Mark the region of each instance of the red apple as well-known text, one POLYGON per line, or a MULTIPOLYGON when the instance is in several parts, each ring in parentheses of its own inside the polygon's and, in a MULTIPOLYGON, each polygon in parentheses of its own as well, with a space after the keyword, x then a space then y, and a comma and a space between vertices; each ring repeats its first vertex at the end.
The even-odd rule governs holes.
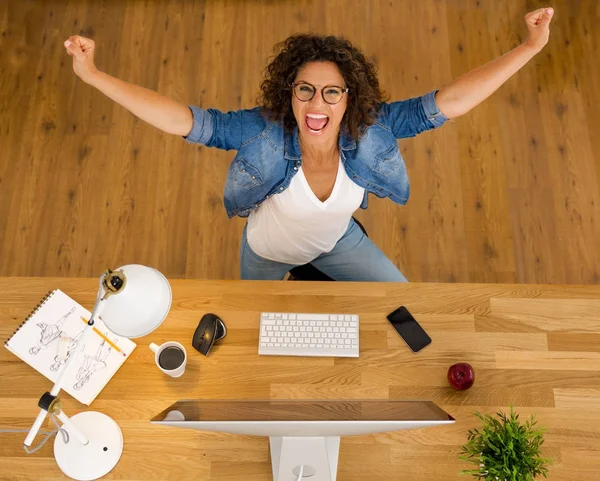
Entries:
POLYGON ((473 369, 471 365, 467 363, 458 363, 451 366, 448 371, 447 377, 450 384, 457 390, 464 390, 469 389, 473 385, 475 378, 475 374, 473 369))

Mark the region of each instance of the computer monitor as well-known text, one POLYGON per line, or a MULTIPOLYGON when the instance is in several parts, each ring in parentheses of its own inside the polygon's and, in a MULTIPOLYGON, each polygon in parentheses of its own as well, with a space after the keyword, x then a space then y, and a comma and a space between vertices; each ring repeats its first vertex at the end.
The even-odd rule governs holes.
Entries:
POLYGON ((444 425, 454 423, 454 418, 429 401, 371 400, 181 400, 170 406, 152 419, 151 423, 199 430, 269 437, 274 481, 336 481, 340 436, 360 435, 444 425))

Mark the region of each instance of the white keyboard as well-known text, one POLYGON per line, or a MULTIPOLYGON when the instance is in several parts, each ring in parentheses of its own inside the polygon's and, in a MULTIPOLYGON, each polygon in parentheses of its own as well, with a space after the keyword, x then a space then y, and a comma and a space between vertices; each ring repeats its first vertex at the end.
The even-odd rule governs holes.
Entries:
POLYGON ((359 357, 359 316, 347 314, 318 314, 296 313, 261 313, 260 328, 259 355, 311 356, 346 357, 359 357))

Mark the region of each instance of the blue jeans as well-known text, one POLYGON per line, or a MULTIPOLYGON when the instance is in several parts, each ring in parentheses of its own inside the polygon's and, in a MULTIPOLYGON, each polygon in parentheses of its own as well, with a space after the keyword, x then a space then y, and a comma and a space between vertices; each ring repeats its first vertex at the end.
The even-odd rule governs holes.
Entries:
MULTIPOLYGON (((407 282, 406 278, 398 269, 364 233, 352 218, 346 232, 330 252, 320 255, 310 263, 325 274, 338 281, 369 281, 392 282, 407 282)), ((241 279, 248 280, 281 280, 289 270, 297 265, 282 263, 266 259, 256 254, 248 245, 245 226, 242 237, 240 261, 241 267, 241 279)))

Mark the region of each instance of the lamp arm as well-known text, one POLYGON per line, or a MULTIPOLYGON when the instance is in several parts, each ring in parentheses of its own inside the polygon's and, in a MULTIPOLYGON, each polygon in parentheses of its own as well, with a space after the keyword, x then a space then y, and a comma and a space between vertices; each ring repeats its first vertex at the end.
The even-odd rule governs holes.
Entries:
POLYGON ((39 431, 46 416, 47 410, 41 409, 37 417, 24 442, 25 447, 30 447, 35 437, 39 431))
POLYGON ((89 320, 84 330, 83 334, 73 355, 69 356, 64 368, 50 392, 51 396, 57 396, 62 387, 67 376, 70 372, 75 361, 85 344, 96 319, 98 318, 105 305, 106 305, 102 298, 101 286, 97 299, 89 320))
MULTIPOLYGON (((66 377, 70 372, 92 329, 96 318, 99 317, 105 305, 106 298, 103 297, 102 279, 101 277, 97 298, 89 320, 79 341, 77 346, 67 361, 58 379, 55 383, 50 392, 45 393, 40 399, 38 405, 41 409, 24 442, 25 446, 29 447, 38 433, 46 416, 50 405, 58 395, 65 381, 66 377)), ((78 433, 78 439, 85 439, 84 435, 78 433)))
POLYGON ((68 416, 63 412, 65 411, 61 411, 56 415, 62 422, 64 427, 69 434, 74 436, 82 445, 87 445, 89 441, 85 435, 73 424, 68 416))

